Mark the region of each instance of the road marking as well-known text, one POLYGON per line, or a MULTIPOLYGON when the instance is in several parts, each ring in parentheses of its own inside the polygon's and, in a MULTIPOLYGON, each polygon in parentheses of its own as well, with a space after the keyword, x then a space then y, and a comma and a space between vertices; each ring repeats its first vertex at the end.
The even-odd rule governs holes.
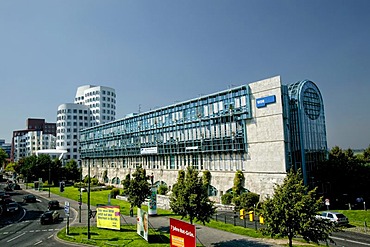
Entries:
POLYGON ((370 246, 370 244, 368 243, 361 242, 347 239, 335 237, 330 237, 333 239, 344 241, 345 241, 349 242, 363 245, 368 246, 370 246))
POLYGON ((4 234, 9 234, 9 232, 5 232, 2 234, 6 235, 4 234))
POLYGON ((43 242, 41 241, 37 242, 34 244, 34 246, 39 244, 43 242))
POLYGON ((51 235, 47 238, 49 239, 53 237, 55 235, 51 235))
POLYGON ((8 240, 7 242, 10 242, 26 234, 25 233, 25 232, 13 238, 8 240))

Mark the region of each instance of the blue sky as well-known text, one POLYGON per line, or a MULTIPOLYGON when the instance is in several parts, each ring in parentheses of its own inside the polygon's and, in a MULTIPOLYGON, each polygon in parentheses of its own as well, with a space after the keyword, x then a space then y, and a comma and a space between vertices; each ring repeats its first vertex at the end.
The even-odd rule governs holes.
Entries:
POLYGON ((10 142, 13 130, 26 129, 26 118, 45 118, 47 122, 56 122, 56 111, 59 104, 73 102, 77 86, 88 84, 102 85, 115 88, 117 96, 117 119, 131 112, 144 111, 226 89, 233 85, 239 85, 279 75, 285 85, 304 79, 310 79, 318 85, 324 97, 329 148, 337 145, 343 148, 364 148, 370 145, 370 80, 370 1, 364 0, 349 1, 251 0, 221 1, 217 0, 187 1, 159 1, 123 0, 35 1, 0 0, 0 89, 1 105, 0 138, 10 142))

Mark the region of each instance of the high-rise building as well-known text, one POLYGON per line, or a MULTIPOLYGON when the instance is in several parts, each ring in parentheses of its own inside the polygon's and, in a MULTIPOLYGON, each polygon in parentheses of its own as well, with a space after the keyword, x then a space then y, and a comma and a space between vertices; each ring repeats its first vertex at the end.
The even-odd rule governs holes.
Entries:
POLYGON ((49 123, 45 122, 45 119, 40 119, 28 118, 26 123, 27 127, 25 130, 21 130, 13 131, 13 134, 11 148, 11 160, 16 162, 25 157, 35 154, 39 150, 47 149, 51 149, 55 148, 56 132, 56 123, 49 123))
POLYGON ((80 130, 115 120, 116 110, 116 97, 115 90, 109 87, 101 86, 86 85, 78 87, 74 100, 74 103, 68 103, 60 105, 57 112, 57 134, 56 149, 61 150, 66 150, 67 152, 63 158, 67 160, 71 159, 78 160, 79 158, 79 134, 80 130))
POLYGON ((314 82, 305 80, 288 85, 283 85, 279 76, 271 78, 243 85, 146 112, 136 114, 105 124, 84 129, 80 133, 81 157, 84 176, 89 171, 102 182, 119 186, 121 181, 138 166, 145 168, 149 174, 154 174, 154 184, 167 184, 170 189, 177 180, 178 171, 191 165, 200 171, 208 171, 212 174, 208 194, 219 200, 222 195, 232 190, 235 174, 238 170, 243 172, 245 178, 243 186, 245 190, 257 193, 264 197, 272 194, 274 186, 283 182, 287 172, 291 169, 302 169, 304 180, 307 185, 313 183, 312 174, 320 161, 326 159, 327 151, 325 116, 322 95, 314 82))

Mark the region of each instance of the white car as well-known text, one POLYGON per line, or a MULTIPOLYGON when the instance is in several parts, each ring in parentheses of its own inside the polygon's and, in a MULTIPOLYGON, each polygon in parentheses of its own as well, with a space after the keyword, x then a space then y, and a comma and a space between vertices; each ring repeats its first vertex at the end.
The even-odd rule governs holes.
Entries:
POLYGON ((326 212, 322 212, 321 215, 318 215, 315 217, 323 219, 327 219, 336 224, 337 225, 347 225, 349 224, 349 220, 348 219, 344 214, 336 212, 332 212, 324 211, 326 212))

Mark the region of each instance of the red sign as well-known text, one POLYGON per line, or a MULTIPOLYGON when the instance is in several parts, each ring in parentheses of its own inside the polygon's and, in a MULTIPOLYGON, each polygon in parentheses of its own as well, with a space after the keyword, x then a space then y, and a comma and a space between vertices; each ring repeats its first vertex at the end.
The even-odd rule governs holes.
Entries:
POLYGON ((196 229, 195 225, 182 221, 176 219, 170 218, 170 246, 173 247, 196 247, 196 229))

